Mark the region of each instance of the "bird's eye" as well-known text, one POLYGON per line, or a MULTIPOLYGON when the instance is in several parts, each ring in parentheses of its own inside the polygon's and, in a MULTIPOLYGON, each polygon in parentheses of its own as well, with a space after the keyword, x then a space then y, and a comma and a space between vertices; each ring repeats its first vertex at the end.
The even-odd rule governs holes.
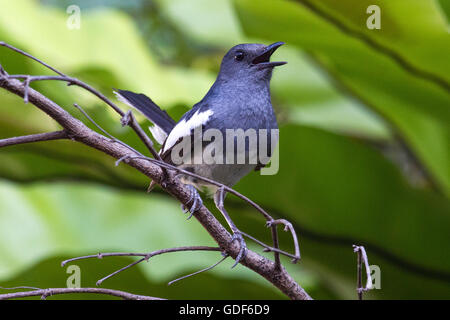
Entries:
POLYGON ((237 51, 235 54, 235 60, 238 61, 242 61, 244 57, 244 52, 240 51, 237 51))

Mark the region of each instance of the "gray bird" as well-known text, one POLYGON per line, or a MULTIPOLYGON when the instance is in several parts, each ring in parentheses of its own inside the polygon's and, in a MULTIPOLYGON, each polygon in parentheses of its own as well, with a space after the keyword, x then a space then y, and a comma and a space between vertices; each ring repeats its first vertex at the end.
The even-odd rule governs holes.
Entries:
MULTIPOLYGON (((162 159, 183 169, 231 187, 253 170, 259 170, 268 162, 268 158, 263 159, 260 155, 261 145, 267 149, 267 156, 270 158, 278 138, 273 136, 278 127, 275 115, 271 103, 270 84, 273 68, 287 62, 271 62, 270 58, 274 51, 285 43, 277 42, 267 46, 260 44, 239 44, 230 49, 223 58, 217 79, 203 99, 186 112, 177 123, 164 111, 159 108, 151 99, 144 95, 122 90, 115 91, 118 99, 141 112, 154 124, 149 128, 156 141, 162 145, 160 153, 162 159), (250 143, 251 137, 244 137, 244 143, 239 146, 239 135, 229 136, 228 143, 234 143, 227 148, 227 132, 239 132, 236 128, 248 133, 252 130, 263 133, 256 136, 256 143, 250 143), (201 157, 207 150, 211 158, 208 162, 201 157), (207 133, 215 133, 214 138, 205 139, 207 133), (232 161, 227 161, 231 154, 232 161), (221 135, 223 140, 218 139, 221 135)), ((180 175, 181 181, 191 188, 191 215, 202 205, 202 201, 196 189, 205 190, 214 195, 215 205, 223 214, 233 233, 232 241, 239 240, 240 249, 235 265, 246 255, 246 245, 241 232, 235 225, 223 206, 225 194, 223 189, 187 175, 180 175)))

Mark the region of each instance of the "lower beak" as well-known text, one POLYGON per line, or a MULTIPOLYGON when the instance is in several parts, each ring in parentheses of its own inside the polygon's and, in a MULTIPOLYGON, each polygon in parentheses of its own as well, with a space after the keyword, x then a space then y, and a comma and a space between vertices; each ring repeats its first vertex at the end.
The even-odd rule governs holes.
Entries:
POLYGON ((276 62, 270 62, 270 58, 273 53, 281 46, 285 43, 283 42, 276 42, 266 47, 261 54, 260 54, 255 58, 252 60, 253 65, 257 65, 257 66, 266 68, 267 67, 273 67, 283 65, 287 63, 287 62, 282 61, 276 62))

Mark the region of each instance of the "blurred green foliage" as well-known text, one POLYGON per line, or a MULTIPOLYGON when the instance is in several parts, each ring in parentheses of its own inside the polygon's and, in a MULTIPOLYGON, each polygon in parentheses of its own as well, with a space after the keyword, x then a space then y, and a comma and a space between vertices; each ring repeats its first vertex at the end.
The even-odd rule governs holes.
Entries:
MULTIPOLYGON (((286 41, 274 58, 290 62, 274 72, 272 83, 273 100, 281 127, 280 142, 280 172, 273 176, 261 176, 255 173, 241 181, 236 188, 278 216, 293 221, 299 235, 303 258, 296 266, 282 260, 288 270, 314 298, 355 299, 356 257, 350 245, 357 244, 366 246, 370 262, 381 268, 381 289, 370 292, 366 297, 378 299, 450 298, 450 205, 449 143, 450 69, 449 7, 445 1, 413 0, 326 0, 268 1, 232 0, 114 1, 0 0, 0 39, 31 53, 66 73, 89 83, 113 99, 111 88, 117 87, 147 94, 176 119, 202 97, 214 80, 222 55, 236 43, 286 41), (368 30, 366 7, 375 3, 381 7, 381 30, 368 30), (81 29, 68 30, 66 8, 73 3, 81 7, 81 29)), ((0 149, 0 286, 62 287, 68 275, 58 262, 68 257, 111 251, 150 251, 173 246, 214 244, 205 230, 194 220, 187 221, 175 201, 161 192, 145 194, 147 179, 125 165, 115 167, 113 159, 74 142, 54 141, 0 149)), ((189 298, 285 298, 265 280, 241 266, 231 270, 231 260, 204 274, 167 286, 168 281, 216 262, 221 256, 213 252, 166 254, 106 281, 103 286, 137 293, 176 299, 189 298)), ((106 130, 143 152, 143 145, 128 128, 122 128, 117 117, 97 99, 80 89, 53 82, 31 84, 78 118, 85 120, 71 104, 78 103, 106 130)), ((54 130, 58 127, 52 120, 18 97, 0 89, 0 138, 54 130)), ((240 228, 267 242, 270 235, 261 218, 247 205, 230 196, 227 200, 231 215, 240 228)), ((105 258, 80 262, 83 286, 94 286, 96 280, 129 263, 132 259, 105 258)), ((0 47, 0 63, 11 74, 50 74, 41 65, 0 47)), ((282 248, 293 250, 289 234, 281 233, 282 248)), ((70 298, 101 298, 95 296, 77 295, 70 298)))

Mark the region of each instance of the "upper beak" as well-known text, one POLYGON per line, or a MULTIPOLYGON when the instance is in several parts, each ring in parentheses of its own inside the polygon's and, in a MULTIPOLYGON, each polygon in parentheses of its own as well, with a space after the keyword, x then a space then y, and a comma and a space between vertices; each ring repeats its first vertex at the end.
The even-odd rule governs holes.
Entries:
POLYGON ((267 46, 263 51, 263 52, 253 59, 252 63, 261 67, 273 67, 283 65, 287 63, 287 62, 282 61, 276 62, 270 62, 270 58, 273 53, 281 46, 285 43, 283 42, 277 42, 267 46))

